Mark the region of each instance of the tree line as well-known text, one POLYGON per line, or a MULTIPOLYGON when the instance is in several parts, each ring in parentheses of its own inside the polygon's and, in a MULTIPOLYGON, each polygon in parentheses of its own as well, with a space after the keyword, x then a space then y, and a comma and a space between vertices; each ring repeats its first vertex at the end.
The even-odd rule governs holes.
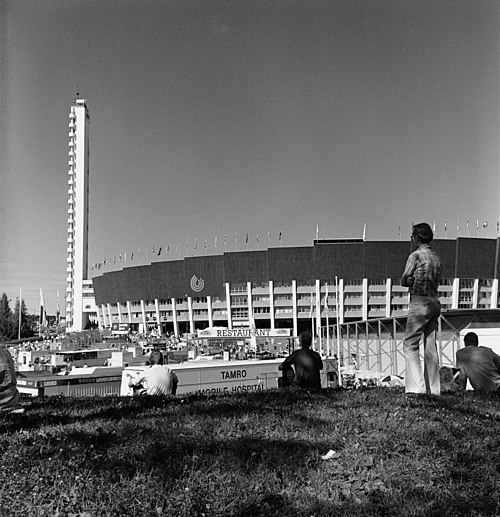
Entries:
POLYGON ((6 293, 3 293, 0 300, 0 342, 7 342, 20 338, 29 338, 35 336, 36 315, 29 315, 24 300, 17 299, 15 305, 14 310, 12 310, 6 293))

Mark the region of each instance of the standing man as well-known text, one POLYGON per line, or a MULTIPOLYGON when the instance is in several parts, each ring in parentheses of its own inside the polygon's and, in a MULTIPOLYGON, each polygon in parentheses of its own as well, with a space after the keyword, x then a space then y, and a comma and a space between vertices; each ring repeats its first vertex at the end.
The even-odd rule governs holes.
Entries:
POLYGON ((459 375, 458 384, 460 389, 465 390, 468 378, 474 390, 488 393, 495 392, 500 393, 500 356, 494 352, 490 347, 479 346, 479 340, 477 334, 473 332, 470 332, 465 335, 464 340, 465 347, 456 352, 456 362, 459 369, 459 375))
POLYGON ((301 348, 295 351, 282 362, 279 366, 280 371, 288 372, 293 365, 295 372, 293 385, 302 388, 321 389, 320 370, 322 370, 323 364, 320 355, 316 352, 310 349, 312 342, 312 335, 308 332, 302 332, 299 336, 299 340, 301 348))
POLYGON ((438 296, 438 288, 442 270, 441 259, 429 244, 433 239, 433 233, 431 227, 426 223, 421 223, 413 226, 411 239, 416 249, 409 256, 402 278, 401 285, 409 288, 410 299, 404 343, 405 363, 405 390, 407 394, 417 394, 424 393, 436 395, 440 394, 439 361, 436 344, 436 337, 441 306, 438 296), (423 340, 424 354, 424 365, 423 374, 419 353, 419 346, 421 338, 423 340))

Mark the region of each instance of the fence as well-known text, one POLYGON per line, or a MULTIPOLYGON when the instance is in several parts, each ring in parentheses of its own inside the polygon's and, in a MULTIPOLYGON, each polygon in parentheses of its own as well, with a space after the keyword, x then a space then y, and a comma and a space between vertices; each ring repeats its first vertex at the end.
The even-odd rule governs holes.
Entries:
MULTIPOLYGON (((322 333, 327 339, 327 347, 330 351, 330 355, 338 355, 344 367, 355 362, 354 367, 360 370, 376 371, 389 375, 397 375, 404 376, 405 367, 403 345, 406 323, 406 317, 391 317, 378 319, 350 322, 332 326, 322 328, 322 333)), ((466 329, 480 333, 481 329, 498 328, 500 334, 500 309, 486 309, 470 310, 452 310, 444 312, 440 315, 437 342, 441 366, 455 366, 455 352, 464 345, 461 342, 461 333, 466 329)))

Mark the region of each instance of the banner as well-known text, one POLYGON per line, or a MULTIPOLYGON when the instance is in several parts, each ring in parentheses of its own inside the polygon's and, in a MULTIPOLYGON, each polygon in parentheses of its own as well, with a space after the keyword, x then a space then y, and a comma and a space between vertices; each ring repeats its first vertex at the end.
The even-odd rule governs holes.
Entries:
POLYGON ((197 331, 197 338, 240 338, 263 337, 269 338, 278 337, 291 337, 291 329, 264 329, 242 328, 231 329, 219 328, 208 328, 206 329, 197 331))

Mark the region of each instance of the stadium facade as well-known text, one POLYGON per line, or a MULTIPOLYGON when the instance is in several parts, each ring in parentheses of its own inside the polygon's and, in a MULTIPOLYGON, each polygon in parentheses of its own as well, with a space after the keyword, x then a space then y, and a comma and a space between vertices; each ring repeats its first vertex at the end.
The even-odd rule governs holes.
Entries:
MULTIPOLYGON (((179 334, 215 326, 280 329, 289 327, 295 336, 302 330, 311 329, 312 321, 319 336, 319 328, 336 323, 407 315, 408 290, 399 283, 411 246, 410 241, 318 240, 308 247, 281 247, 258 251, 227 252, 222 255, 187 257, 182 260, 169 260, 142 265, 124 267, 119 270, 106 272, 92 278, 100 328, 109 328, 115 323, 128 323, 139 329, 179 334)), ((498 307, 499 239, 458 238, 454 240, 434 240, 433 245, 443 259, 443 276, 439 290, 444 311, 454 309, 489 309, 498 307)))
MULTIPOLYGON (((309 247, 281 247, 255 251, 227 252, 218 255, 187 257, 181 260, 165 260, 143 265, 119 261, 120 269, 96 268, 92 280, 88 277, 89 153, 90 112, 84 99, 75 99, 69 114, 69 142, 66 324, 67 331, 80 331, 98 324, 99 328, 106 329, 120 323, 130 325, 140 331, 153 330, 177 335, 216 326, 234 328, 290 329, 296 337, 301 330, 315 328, 317 333, 327 325, 377 318, 407 316, 408 292, 399 282, 411 246, 409 241, 367 241, 363 239, 317 240, 309 247)), ((443 277, 440 287, 440 297, 444 311, 454 309, 498 309, 499 239, 459 238, 454 240, 437 240, 432 243, 443 259, 443 277)))

